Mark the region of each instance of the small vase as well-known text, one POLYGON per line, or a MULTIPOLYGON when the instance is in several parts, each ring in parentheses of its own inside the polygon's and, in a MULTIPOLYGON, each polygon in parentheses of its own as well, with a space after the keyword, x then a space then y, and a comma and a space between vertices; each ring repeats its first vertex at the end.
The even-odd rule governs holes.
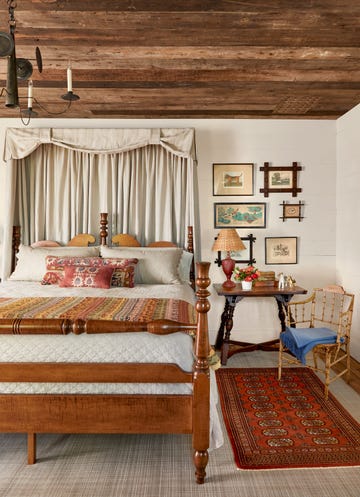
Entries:
POLYGON ((252 281, 246 281, 244 280, 240 283, 242 283, 242 289, 245 290, 251 290, 252 288, 252 281))

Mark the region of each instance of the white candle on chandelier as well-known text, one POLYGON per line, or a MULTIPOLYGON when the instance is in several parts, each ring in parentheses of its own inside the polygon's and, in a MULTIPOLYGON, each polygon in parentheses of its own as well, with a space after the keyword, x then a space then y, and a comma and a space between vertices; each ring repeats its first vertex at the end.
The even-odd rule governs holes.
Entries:
POLYGON ((72 92, 72 71, 70 65, 69 65, 67 69, 67 90, 68 92, 72 92))
POLYGON ((28 85, 28 108, 32 108, 33 100, 33 84, 32 80, 29 80, 28 85))

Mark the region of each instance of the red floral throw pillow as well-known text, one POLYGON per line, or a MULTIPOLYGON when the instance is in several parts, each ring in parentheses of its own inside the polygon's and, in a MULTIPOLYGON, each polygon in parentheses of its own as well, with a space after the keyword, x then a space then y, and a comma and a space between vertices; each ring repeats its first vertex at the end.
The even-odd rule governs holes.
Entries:
POLYGON ((64 276, 64 270, 65 266, 83 266, 98 267, 103 265, 101 257, 86 257, 64 256, 46 256, 46 267, 47 271, 43 277, 41 284, 46 285, 59 284, 64 276))
POLYGON ((99 266, 101 267, 81 266, 65 266, 64 271, 64 276, 59 283, 59 287, 77 287, 100 288, 110 288, 111 280, 114 269, 111 267, 99 266))
POLYGON ((135 279, 135 270, 138 259, 134 258, 130 259, 110 258, 103 258, 103 263, 105 267, 113 267, 114 269, 111 282, 111 286, 118 287, 124 287, 133 288, 135 279))
POLYGON ((134 288, 134 282, 135 270, 138 259, 134 258, 127 259, 117 258, 85 257, 61 256, 46 256, 46 267, 47 271, 43 277, 41 284, 45 285, 60 284, 64 277, 65 273, 65 268, 70 266, 77 267, 109 267, 114 270, 112 275, 111 286, 118 287, 125 287, 134 288))

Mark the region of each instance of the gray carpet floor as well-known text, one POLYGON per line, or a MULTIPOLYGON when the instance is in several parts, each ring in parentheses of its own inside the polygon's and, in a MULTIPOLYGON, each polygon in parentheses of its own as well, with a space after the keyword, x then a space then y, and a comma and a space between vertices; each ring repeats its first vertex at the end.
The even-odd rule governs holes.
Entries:
MULTIPOLYGON (((195 483, 191 451, 191 437, 186 435, 38 435, 38 463, 32 466, 26 465, 26 436, 19 434, 0 434, 0 497, 171 497, 221 497, 360 497, 360 467, 292 470, 244 471, 236 469, 231 448, 224 427, 225 443, 221 448, 211 452, 208 466, 206 483, 200 486, 195 483)), ((227 367, 276 367, 276 353, 255 351, 236 355, 229 359, 227 367)), ((330 389, 342 404, 360 421, 360 396, 342 381, 336 381, 330 389)))

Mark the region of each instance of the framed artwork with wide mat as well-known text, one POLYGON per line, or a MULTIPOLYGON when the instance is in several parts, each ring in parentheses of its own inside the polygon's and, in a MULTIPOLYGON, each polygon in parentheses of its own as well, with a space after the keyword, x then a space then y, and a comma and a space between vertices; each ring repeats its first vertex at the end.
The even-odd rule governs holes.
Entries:
POLYGON ((250 163, 223 163, 221 164, 217 163, 213 165, 213 196, 241 195, 246 196, 254 195, 254 164, 250 163))
POLYGON ((265 264, 297 264, 298 237, 265 237, 265 264))
POLYGON ((249 470, 320 467, 360 466, 360 425, 342 406, 331 393, 326 401, 324 395, 324 385, 314 372, 306 368, 285 368, 280 382, 277 378, 277 368, 222 368, 216 371, 216 375, 223 415, 227 431, 232 447, 236 464, 239 469, 249 470))

